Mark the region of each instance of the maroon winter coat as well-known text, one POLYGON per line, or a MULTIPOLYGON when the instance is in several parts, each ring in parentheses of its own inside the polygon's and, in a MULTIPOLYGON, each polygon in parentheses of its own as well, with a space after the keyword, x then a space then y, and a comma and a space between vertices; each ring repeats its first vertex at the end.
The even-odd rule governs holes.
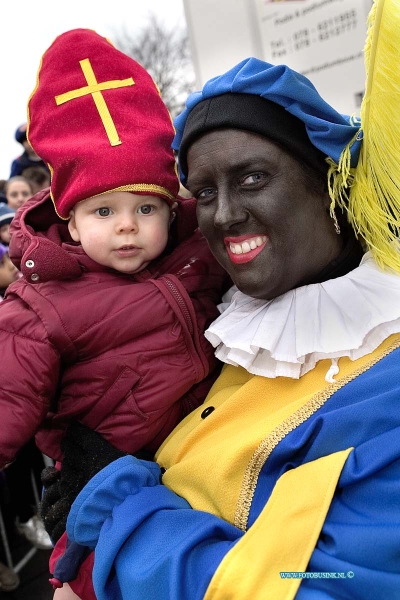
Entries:
POLYGON ((11 461, 18 450, 38 431, 36 441, 42 452, 57 460, 61 460, 60 441, 69 422, 76 419, 96 430, 120 450, 132 453, 143 447, 153 452, 182 418, 203 401, 212 382, 217 364, 212 349, 202 332, 218 314, 216 307, 226 283, 226 274, 211 255, 205 240, 197 229, 191 201, 180 201, 174 231, 175 247, 138 274, 126 275, 94 263, 70 237, 66 222, 58 218, 46 190, 38 194, 18 211, 12 225, 11 258, 24 274, 23 278, 10 286, 0 308, 0 344, 1 352, 0 375, 0 467, 11 461))

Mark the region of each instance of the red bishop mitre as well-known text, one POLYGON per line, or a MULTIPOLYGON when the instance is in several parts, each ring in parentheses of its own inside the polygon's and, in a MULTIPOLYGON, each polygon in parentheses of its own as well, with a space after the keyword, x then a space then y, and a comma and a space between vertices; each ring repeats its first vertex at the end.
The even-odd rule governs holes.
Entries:
POLYGON ((35 151, 49 166, 51 173, 51 196, 59 217, 68 218, 70 210, 77 202, 105 192, 128 191, 138 194, 159 196, 170 203, 174 201, 179 189, 176 164, 171 146, 174 130, 170 115, 161 98, 157 87, 145 69, 134 60, 115 48, 109 41, 90 29, 76 29, 60 35, 45 53, 40 64, 36 86, 28 102, 28 139, 35 151))

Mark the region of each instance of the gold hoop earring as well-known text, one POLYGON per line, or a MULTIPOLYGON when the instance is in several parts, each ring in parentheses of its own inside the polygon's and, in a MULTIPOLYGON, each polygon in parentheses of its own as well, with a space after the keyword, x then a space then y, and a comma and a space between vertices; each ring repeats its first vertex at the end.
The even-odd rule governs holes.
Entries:
POLYGON ((336 215, 334 208, 330 208, 330 216, 332 219, 334 223, 335 230, 337 235, 340 235, 341 231, 340 228, 336 215))

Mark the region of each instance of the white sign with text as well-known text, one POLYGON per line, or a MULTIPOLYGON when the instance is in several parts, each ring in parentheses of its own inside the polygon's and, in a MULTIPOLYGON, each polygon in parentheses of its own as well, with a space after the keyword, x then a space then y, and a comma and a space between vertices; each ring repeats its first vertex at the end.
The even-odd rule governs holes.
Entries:
POLYGON ((341 112, 351 114, 358 114, 365 84, 365 74, 363 52, 367 28, 366 24, 367 16, 372 4, 371 0, 255 0, 264 60, 276 64, 283 63, 305 75, 310 79, 324 99, 341 112))

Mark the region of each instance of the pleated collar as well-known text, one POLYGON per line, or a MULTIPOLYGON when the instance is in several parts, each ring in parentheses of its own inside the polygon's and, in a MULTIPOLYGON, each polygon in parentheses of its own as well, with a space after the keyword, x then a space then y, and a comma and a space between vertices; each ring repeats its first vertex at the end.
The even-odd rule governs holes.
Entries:
POLYGON ((393 272, 382 272, 368 252, 363 258, 359 266, 342 277, 296 288, 270 301, 254 299, 233 288, 227 294, 220 306, 221 316, 211 324, 205 335, 216 349, 216 355, 222 362, 243 367, 250 373, 271 378, 282 376, 297 379, 314 368, 317 362, 324 359, 332 359, 332 365, 326 376, 327 381, 333 381, 340 368, 337 362, 343 355, 355 360, 372 352, 391 334, 400 332, 400 276, 393 272))

